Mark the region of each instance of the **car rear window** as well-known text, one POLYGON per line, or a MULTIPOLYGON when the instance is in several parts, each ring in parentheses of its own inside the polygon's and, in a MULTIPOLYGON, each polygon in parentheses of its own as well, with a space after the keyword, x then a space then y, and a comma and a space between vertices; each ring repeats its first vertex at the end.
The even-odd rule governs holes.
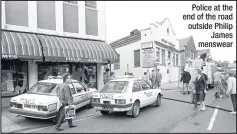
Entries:
POLYGON ((50 83, 39 82, 37 83, 30 89, 28 93, 32 93, 45 94, 51 94, 56 95, 57 91, 57 90, 59 86, 58 84, 50 83))
POLYGON ((128 85, 128 81, 111 81, 107 83, 99 92, 100 93, 124 93, 128 85))

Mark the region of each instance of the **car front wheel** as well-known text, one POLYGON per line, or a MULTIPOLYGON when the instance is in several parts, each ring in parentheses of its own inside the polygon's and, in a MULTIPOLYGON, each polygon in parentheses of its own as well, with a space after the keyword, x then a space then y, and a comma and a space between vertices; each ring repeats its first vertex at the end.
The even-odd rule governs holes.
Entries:
POLYGON ((155 105, 156 107, 160 107, 161 103, 161 95, 158 95, 156 101, 155 100, 155 105))
POLYGON ((138 101, 137 101, 133 104, 132 113, 132 117, 136 118, 139 114, 140 110, 140 105, 138 101))

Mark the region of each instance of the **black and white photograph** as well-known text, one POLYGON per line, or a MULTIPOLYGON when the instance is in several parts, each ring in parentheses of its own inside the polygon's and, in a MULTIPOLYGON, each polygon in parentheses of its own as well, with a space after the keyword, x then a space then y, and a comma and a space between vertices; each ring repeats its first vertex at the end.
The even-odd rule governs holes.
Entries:
POLYGON ((0 52, 1 112, 1 133, 236 133, 236 1, 13 1, 3 0, 1 4, 1 47, 0 52))

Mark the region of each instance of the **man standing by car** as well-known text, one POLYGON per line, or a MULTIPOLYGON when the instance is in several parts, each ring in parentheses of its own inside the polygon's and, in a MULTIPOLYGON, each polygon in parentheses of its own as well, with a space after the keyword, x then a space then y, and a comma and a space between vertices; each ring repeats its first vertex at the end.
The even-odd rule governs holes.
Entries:
MULTIPOLYGON (((63 122, 65 118, 65 107, 69 105, 72 105, 73 103, 73 99, 71 91, 67 83, 66 82, 68 78, 69 74, 67 73, 62 76, 63 78, 63 82, 59 87, 58 92, 57 90, 57 94, 61 103, 62 103, 62 107, 59 109, 59 113, 58 114, 59 118, 56 125, 55 129, 59 131, 63 131, 64 130, 60 128, 60 127, 63 122)), ((73 119, 69 119, 68 122, 69 127, 72 128, 77 126, 75 125, 73 125, 72 120, 73 119)))

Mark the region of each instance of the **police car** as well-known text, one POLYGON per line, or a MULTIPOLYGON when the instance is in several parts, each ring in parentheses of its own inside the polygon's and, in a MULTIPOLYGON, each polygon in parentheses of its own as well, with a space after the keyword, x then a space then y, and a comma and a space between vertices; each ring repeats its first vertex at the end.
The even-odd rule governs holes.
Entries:
MULTIPOLYGON (((58 118, 59 118, 58 113, 59 110, 62 104, 60 102, 57 96, 57 88, 58 90, 60 84, 63 83, 63 79, 59 78, 54 79, 52 78, 53 79, 43 80, 38 82, 26 93, 12 98, 10 102, 10 106, 9 111, 11 113, 17 114, 17 115, 30 118, 47 119, 52 119, 53 122, 57 122, 58 118)), ((91 105, 91 100, 93 93, 97 91, 96 90, 95 88, 89 88, 87 87, 83 84, 76 80, 71 80, 67 83, 72 91, 74 104, 76 109, 78 109, 86 105, 90 107, 91 105)))
POLYGON ((145 81, 141 79, 135 78, 132 76, 127 77, 126 75, 126 77, 122 78, 124 77, 117 78, 108 82, 103 88, 96 93, 93 94, 92 101, 92 106, 99 110, 103 115, 107 115, 110 111, 115 112, 126 112, 128 116, 129 115, 136 117, 139 115, 140 109, 146 106, 151 105, 158 107, 161 105, 161 98, 163 94, 161 93, 161 89, 152 89, 150 85, 145 81))

